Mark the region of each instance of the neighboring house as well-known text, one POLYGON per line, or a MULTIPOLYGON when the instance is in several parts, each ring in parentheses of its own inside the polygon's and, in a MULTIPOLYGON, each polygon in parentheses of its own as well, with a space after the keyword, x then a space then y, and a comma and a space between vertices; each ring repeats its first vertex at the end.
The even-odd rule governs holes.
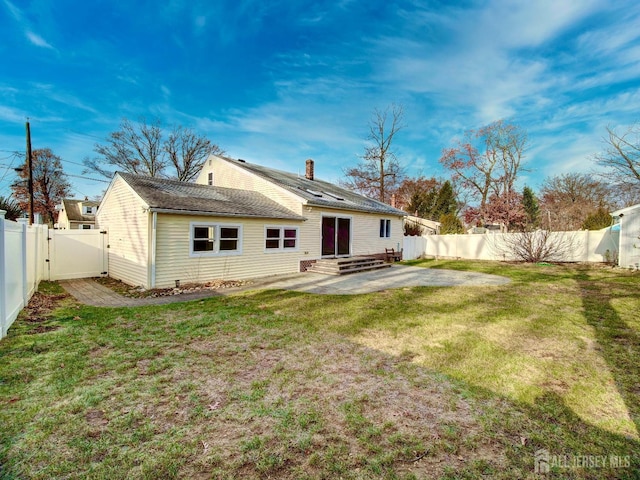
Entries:
POLYGON ((618 252, 619 258, 619 266, 627 268, 640 269, 640 203, 632 206, 612 212, 611 214, 614 220, 619 226, 620 231, 619 238, 619 248, 618 252))
POLYGON ((100 202, 87 200, 63 199, 60 204, 55 207, 58 212, 58 218, 56 223, 58 229, 91 229, 95 228, 95 216, 100 202))
POLYGON ((377 254, 384 256, 385 248, 398 248, 402 243, 402 212, 384 204, 347 191, 329 183, 290 174, 236 160, 212 156, 207 161, 196 184, 116 173, 97 212, 97 224, 108 231, 109 251, 109 275, 130 284, 150 288, 165 288, 180 283, 203 282, 215 279, 245 279, 303 271, 318 259, 326 257, 377 254))
POLYGON ((467 230, 467 234, 476 234, 499 233, 507 233, 507 230, 504 224, 500 223, 501 224, 496 223, 492 224, 486 224, 482 227, 472 227, 467 230))
POLYGON ((422 230, 422 235, 432 235, 439 234, 441 225, 441 223, 439 222, 412 215, 406 215, 405 222, 418 225, 422 230))

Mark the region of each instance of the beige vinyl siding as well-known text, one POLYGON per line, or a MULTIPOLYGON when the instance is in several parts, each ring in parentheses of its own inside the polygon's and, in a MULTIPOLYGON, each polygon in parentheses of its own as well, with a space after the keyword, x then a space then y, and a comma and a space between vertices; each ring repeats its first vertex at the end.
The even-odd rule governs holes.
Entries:
POLYGON ((287 273, 299 272, 299 262, 306 257, 301 246, 297 251, 287 252, 265 252, 265 225, 273 225, 300 227, 301 236, 304 222, 272 220, 268 219, 235 219, 231 218, 164 214, 158 214, 156 236, 156 288, 164 288, 174 286, 177 279, 182 283, 201 283, 215 279, 240 280, 287 273), (242 225, 242 253, 238 255, 194 257, 190 255, 190 229, 193 222, 201 224, 215 224, 242 225))
POLYGON ((322 228, 322 216, 342 217, 351 219, 351 255, 367 255, 384 253, 386 248, 393 248, 397 250, 402 247, 403 237, 403 222, 402 217, 383 215, 342 210, 313 207, 310 212, 306 209, 304 214, 307 220, 301 229, 302 242, 300 248, 309 251, 309 259, 316 259, 321 257, 322 228), (391 219, 391 236, 387 238, 379 238, 380 219, 391 219))
POLYGON ((403 224, 402 217, 397 217, 388 215, 356 214, 356 219, 355 228, 352 228, 352 242, 354 255, 366 255, 385 252, 385 248, 392 248, 398 251, 402 248, 403 242, 403 224), (387 219, 391 220, 391 236, 388 238, 380 238, 380 219, 387 219))
POLYGON ((303 215, 302 208, 302 199, 288 191, 254 174, 224 160, 214 157, 210 157, 205 163, 201 172, 196 181, 196 183, 208 185, 208 174, 213 172, 213 185, 217 186, 258 192, 264 195, 268 198, 291 210, 299 215, 303 215))
POLYGON ((69 229, 70 227, 68 218, 65 209, 62 209, 59 213, 58 217, 58 221, 57 221, 59 230, 60 229, 69 229))
POLYGON ((109 261, 108 272, 110 277, 121 280, 132 285, 137 285, 149 288, 148 276, 149 228, 149 214, 143 210, 143 203, 124 181, 117 177, 108 192, 98 213, 96 222, 99 228, 107 230, 109 237, 109 250, 108 255, 109 261))

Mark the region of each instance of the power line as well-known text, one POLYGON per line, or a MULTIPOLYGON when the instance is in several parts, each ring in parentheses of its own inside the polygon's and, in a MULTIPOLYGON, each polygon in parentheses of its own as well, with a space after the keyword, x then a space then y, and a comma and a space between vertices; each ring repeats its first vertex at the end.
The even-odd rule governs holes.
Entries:
POLYGON ((13 168, 13 164, 15 160, 16 157, 14 156, 11 162, 7 167, 6 165, 6 169, 0 180, 1 183, 5 178, 10 170, 13 168))
POLYGON ((99 182, 108 183, 110 183, 110 180, 100 179, 89 178, 82 176, 65 173, 64 174, 65 176, 83 179, 83 180, 99 182))
POLYGON ((68 163, 80 166, 85 167, 85 165, 80 163, 74 162, 69 160, 61 159, 62 162, 67 163, 68 163))
POLYGON ((75 133, 75 134, 87 137, 92 138, 103 141, 106 139, 104 137, 100 137, 93 135, 85 133, 70 129, 67 129, 68 132, 75 133))

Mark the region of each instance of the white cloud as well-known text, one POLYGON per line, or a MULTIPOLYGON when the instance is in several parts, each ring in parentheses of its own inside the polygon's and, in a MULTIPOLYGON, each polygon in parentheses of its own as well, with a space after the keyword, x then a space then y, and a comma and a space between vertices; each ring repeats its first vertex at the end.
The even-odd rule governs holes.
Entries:
POLYGON ((21 22, 22 22, 23 18, 23 16, 21 10, 19 9, 12 3, 7 0, 3 0, 5 1, 3 2, 9 11, 16 21, 21 22))
POLYGON ((24 31, 24 34, 30 43, 39 47, 55 50, 53 46, 49 43, 40 35, 33 32, 33 29, 21 10, 12 3, 7 0, 3 0, 3 2, 13 17, 20 25, 24 31))
POLYGON ((39 35, 28 30, 25 33, 25 34, 29 41, 36 46, 50 49, 54 49, 55 48, 51 45, 39 35))
POLYGON ((0 120, 9 123, 21 123, 26 121, 26 114, 23 112, 17 109, 0 105, 0 120))

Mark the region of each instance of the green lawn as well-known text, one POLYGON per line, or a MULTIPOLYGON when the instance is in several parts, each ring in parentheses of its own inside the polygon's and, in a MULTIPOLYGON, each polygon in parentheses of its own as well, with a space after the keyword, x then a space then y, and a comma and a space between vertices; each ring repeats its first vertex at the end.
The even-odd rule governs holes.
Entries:
POLYGON ((164 306, 118 309, 85 307, 61 297, 57 284, 43 283, 34 304, 42 306, 23 313, 0 344, 0 478, 154 478, 640 478, 640 275, 615 269, 583 266, 512 265, 490 262, 426 261, 409 263, 427 268, 470 270, 508 276, 513 282, 499 287, 409 288, 355 296, 327 296, 278 291, 248 291, 227 297, 164 306), (542 448, 549 452, 552 472, 543 476, 534 474, 534 454, 542 448), (47 314, 46 299, 55 299, 57 306, 47 314))

